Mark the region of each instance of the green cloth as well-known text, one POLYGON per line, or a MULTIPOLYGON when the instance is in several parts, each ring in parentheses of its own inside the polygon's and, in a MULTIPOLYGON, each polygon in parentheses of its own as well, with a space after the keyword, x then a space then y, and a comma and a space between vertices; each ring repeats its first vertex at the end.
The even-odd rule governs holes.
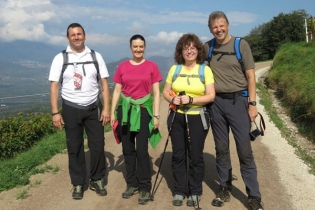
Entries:
POLYGON ((152 119, 151 120, 149 124, 149 130, 150 132, 149 141, 152 147, 153 148, 157 147, 156 146, 160 141, 162 137, 158 129, 153 129, 154 127, 153 107, 153 100, 151 95, 149 94, 145 96, 142 98, 135 100, 130 97, 126 97, 122 92, 121 95, 121 100, 120 100, 118 105, 122 105, 122 116, 121 125, 127 125, 128 121, 128 113, 131 108, 130 119, 129 118, 130 123, 130 131, 135 132, 139 132, 140 130, 141 109, 140 105, 141 105, 146 108, 148 112, 152 119))

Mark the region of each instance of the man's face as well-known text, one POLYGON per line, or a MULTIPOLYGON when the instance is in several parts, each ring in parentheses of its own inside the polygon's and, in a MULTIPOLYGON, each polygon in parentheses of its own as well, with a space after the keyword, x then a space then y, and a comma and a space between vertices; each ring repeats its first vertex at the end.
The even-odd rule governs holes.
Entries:
POLYGON ((228 37, 229 27, 229 26, 225 18, 219 18, 212 20, 210 24, 209 22, 209 27, 210 31, 218 42, 220 43, 224 42, 227 37, 228 37))
POLYGON ((69 28, 68 33, 68 39, 70 47, 73 51, 78 53, 83 51, 85 48, 85 44, 84 46, 85 40, 85 34, 83 32, 82 28, 78 27, 74 27, 76 28, 69 28))

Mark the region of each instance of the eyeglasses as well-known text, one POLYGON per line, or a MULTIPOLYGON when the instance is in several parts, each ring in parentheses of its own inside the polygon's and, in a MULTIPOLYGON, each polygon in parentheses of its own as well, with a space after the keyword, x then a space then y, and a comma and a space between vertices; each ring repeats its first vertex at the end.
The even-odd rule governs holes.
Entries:
POLYGON ((191 51, 197 51, 197 48, 195 47, 189 47, 187 48, 183 48, 182 51, 187 52, 190 50, 191 51))

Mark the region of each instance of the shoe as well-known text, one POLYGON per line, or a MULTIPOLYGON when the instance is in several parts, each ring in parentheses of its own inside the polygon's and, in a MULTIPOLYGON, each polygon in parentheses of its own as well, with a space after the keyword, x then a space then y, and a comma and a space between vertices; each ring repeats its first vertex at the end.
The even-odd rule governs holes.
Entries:
POLYGON ((201 197, 200 195, 191 195, 190 197, 189 195, 188 201, 187 199, 186 205, 190 207, 198 206, 198 203, 200 203, 201 197))
POLYGON ((229 189, 225 187, 221 187, 221 188, 218 194, 217 194, 215 199, 213 199, 211 204, 214 206, 221 207, 225 204, 223 203, 226 202, 230 201, 230 191, 229 189))
POLYGON ((257 197, 249 197, 248 202, 251 210, 263 210, 263 208, 261 202, 261 198, 257 197))
POLYGON ((138 204, 139 204, 143 205, 148 203, 151 199, 150 194, 150 192, 140 191, 139 195, 138 204))
POLYGON ((175 194, 173 197, 173 201, 172 202, 174 206, 182 206, 184 197, 183 195, 175 194))
POLYGON ((71 190, 73 190, 72 195, 73 199, 79 200, 83 198, 83 185, 73 185, 73 189, 71 190))
POLYGON ((138 192, 138 187, 128 187, 128 185, 126 189, 122 194, 122 198, 128 199, 135 194, 139 193, 138 192))
POLYGON ((107 191, 105 187, 105 184, 103 179, 99 179, 101 180, 95 180, 97 181, 90 180, 89 187, 91 190, 95 191, 97 195, 104 196, 108 195, 107 194, 107 191))

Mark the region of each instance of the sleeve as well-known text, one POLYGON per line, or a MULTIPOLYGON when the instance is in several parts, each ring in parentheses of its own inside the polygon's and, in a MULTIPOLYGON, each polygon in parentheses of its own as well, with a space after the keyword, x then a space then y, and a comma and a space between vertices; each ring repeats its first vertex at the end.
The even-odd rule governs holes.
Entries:
POLYGON ((172 79, 175 72, 176 66, 178 65, 173 65, 170 69, 167 76, 166 81, 166 83, 171 84, 173 83, 172 79))
POLYGON ((156 63, 152 62, 153 67, 152 78, 152 84, 154 84, 154 83, 162 81, 162 76, 160 71, 156 63))
POLYGON ((116 70, 114 75, 113 80, 115 83, 122 84, 122 80, 121 75, 122 64, 119 64, 119 65, 116 70))
POLYGON ((59 81, 62 68, 63 64, 63 58, 62 53, 60 53, 56 55, 53 60, 51 65, 49 75, 49 79, 47 80, 51 81, 55 81, 57 82, 59 81))
POLYGON ((103 58, 100 53, 96 52, 96 57, 99 67, 100 74, 101 78, 105 78, 109 77, 109 75, 107 67, 103 58))
POLYGON ((206 65, 205 68, 205 73, 204 71, 205 77, 205 83, 206 85, 214 83, 214 78, 213 73, 210 67, 206 65))
POLYGON ((252 52, 248 43, 246 40, 242 39, 241 42, 240 50, 242 54, 242 58, 244 65, 245 70, 254 69, 255 67, 255 65, 253 57, 252 52))

